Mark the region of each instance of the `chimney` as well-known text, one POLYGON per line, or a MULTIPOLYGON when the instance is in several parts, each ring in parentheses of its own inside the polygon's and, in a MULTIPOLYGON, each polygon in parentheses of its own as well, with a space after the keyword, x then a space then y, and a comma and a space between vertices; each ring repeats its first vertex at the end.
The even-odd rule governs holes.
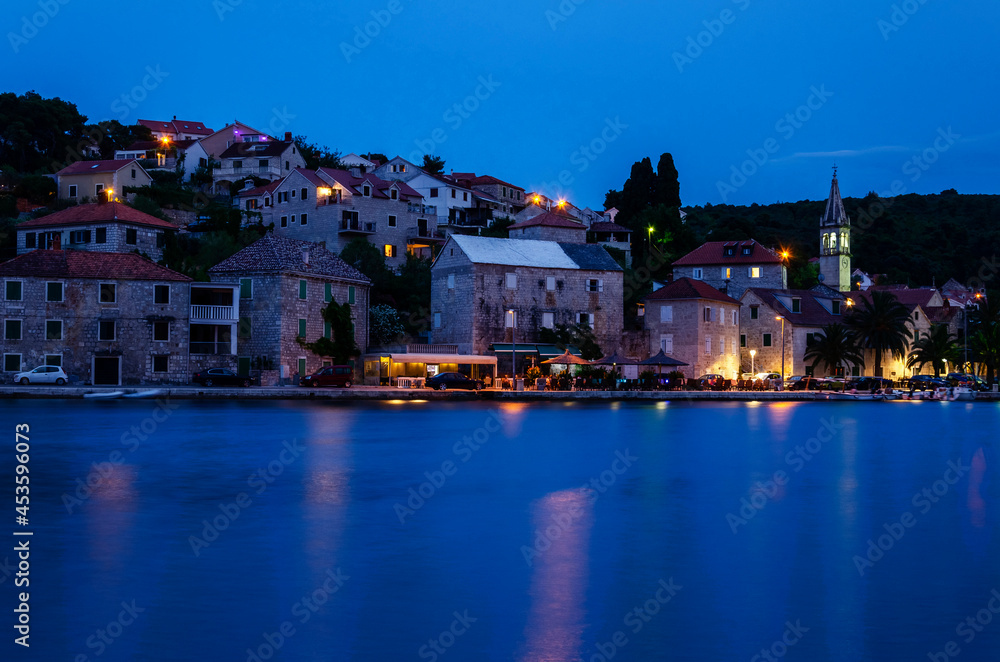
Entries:
POLYGON ((285 134, 285 142, 291 142, 292 140, 292 134, 290 131, 286 131, 285 134))
POLYGON ((175 121, 176 121, 177 118, 175 114, 173 117, 174 122, 175 121))

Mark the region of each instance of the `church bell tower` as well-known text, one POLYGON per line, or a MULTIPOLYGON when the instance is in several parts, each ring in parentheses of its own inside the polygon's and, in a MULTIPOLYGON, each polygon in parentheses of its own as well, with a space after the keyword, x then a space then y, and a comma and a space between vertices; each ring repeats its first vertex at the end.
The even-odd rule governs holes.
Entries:
POLYGON ((824 214, 820 222, 820 280, 830 288, 846 293, 851 290, 850 221, 845 210, 839 189, 836 165, 834 171, 830 193, 824 214))

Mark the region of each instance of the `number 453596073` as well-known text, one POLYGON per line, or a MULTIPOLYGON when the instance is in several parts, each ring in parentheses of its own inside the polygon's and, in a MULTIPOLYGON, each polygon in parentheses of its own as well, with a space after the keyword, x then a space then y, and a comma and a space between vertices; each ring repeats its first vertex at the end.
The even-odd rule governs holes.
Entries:
POLYGON ((28 424, 17 424, 15 431, 16 435, 15 458, 17 463, 15 471, 16 475, 15 481, 16 485, 15 491, 16 505, 16 510, 26 525, 29 506, 29 467, 28 467, 30 447, 28 434, 30 429, 28 424))

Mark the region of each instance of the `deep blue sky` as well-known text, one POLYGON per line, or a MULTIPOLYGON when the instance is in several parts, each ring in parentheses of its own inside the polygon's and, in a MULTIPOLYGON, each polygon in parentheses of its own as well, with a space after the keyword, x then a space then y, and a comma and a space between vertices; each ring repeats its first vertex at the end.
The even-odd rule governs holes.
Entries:
POLYGON ((35 91, 75 102, 90 120, 178 118, 204 121, 216 129, 235 118, 258 128, 288 130, 344 152, 421 153, 417 140, 446 159, 448 169, 488 173, 551 195, 563 193, 580 206, 601 207, 607 189, 621 187, 634 160, 668 151, 675 155, 684 205, 724 202, 718 183, 739 184, 724 199, 739 204, 825 198, 833 162, 839 162, 842 193, 857 197, 900 181, 906 192, 998 193, 1000 132, 997 118, 1000 6, 991 1, 909 0, 893 26, 893 1, 851 0, 823 4, 774 0, 713 0, 699 3, 579 0, 514 0, 507 2, 384 0, 347 2, 232 0, 121 1, 47 0, 6 0, 0 61, 4 91, 35 91), (771 139, 772 155, 743 184, 731 173, 771 139), (136 107, 130 108, 120 101, 147 77, 147 67, 165 75, 136 107), (374 17, 391 18, 366 47, 346 54, 343 50, 374 17), (829 92, 798 128, 780 121, 808 101, 813 89, 829 92), (464 118, 449 109, 476 93, 481 78, 500 84, 467 106, 476 109, 464 118), (941 140, 926 171, 908 163, 949 130, 960 138, 941 140), (619 120, 602 153, 589 158, 579 151, 619 120), (36 33, 23 25, 47 3, 59 10, 36 33), (707 47, 685 53, 698 36, 707 47), (555 186, 562 172, 566 187, 555 186))

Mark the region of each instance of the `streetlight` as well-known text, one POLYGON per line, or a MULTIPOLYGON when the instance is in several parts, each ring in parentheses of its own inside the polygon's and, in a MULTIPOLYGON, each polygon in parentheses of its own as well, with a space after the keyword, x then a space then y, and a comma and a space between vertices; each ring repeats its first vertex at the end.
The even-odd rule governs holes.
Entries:
POLYGON ((781 321, 781 371, 782 385, 785 378, 785 362, 784 339, 784 328, 785 318, 782 316, 778 316, 774 319, 781 321))
POLYGON ((512 372, 511 379, 512 391, 515 387, 516 369, 516 319, 514 310, 512 309, 507 310, 511 317, 512 339, 512 372))
POLYGON ((968 316, 969 308, 975 305, 976 309, 979 310, 979 302, 983 296, 977 292, 975 296, 975 304, 969 302, 966 306, 963 312, 964 328, 964 365, 965 369, 968 369, 970 374, 975 374, 973 368, 969 363, 968 350, 968 316))
POLYGON ((751 363, 751 375, 755 374, 755 366, 754 362, 756 351, 755 349, 751 349, 749 353, 750 353, 752 365, 751 363))
POLYGON ((651 236, 655 229, 654 226, 650 225, 647 230, 647 253, 651 253, 651 236))

